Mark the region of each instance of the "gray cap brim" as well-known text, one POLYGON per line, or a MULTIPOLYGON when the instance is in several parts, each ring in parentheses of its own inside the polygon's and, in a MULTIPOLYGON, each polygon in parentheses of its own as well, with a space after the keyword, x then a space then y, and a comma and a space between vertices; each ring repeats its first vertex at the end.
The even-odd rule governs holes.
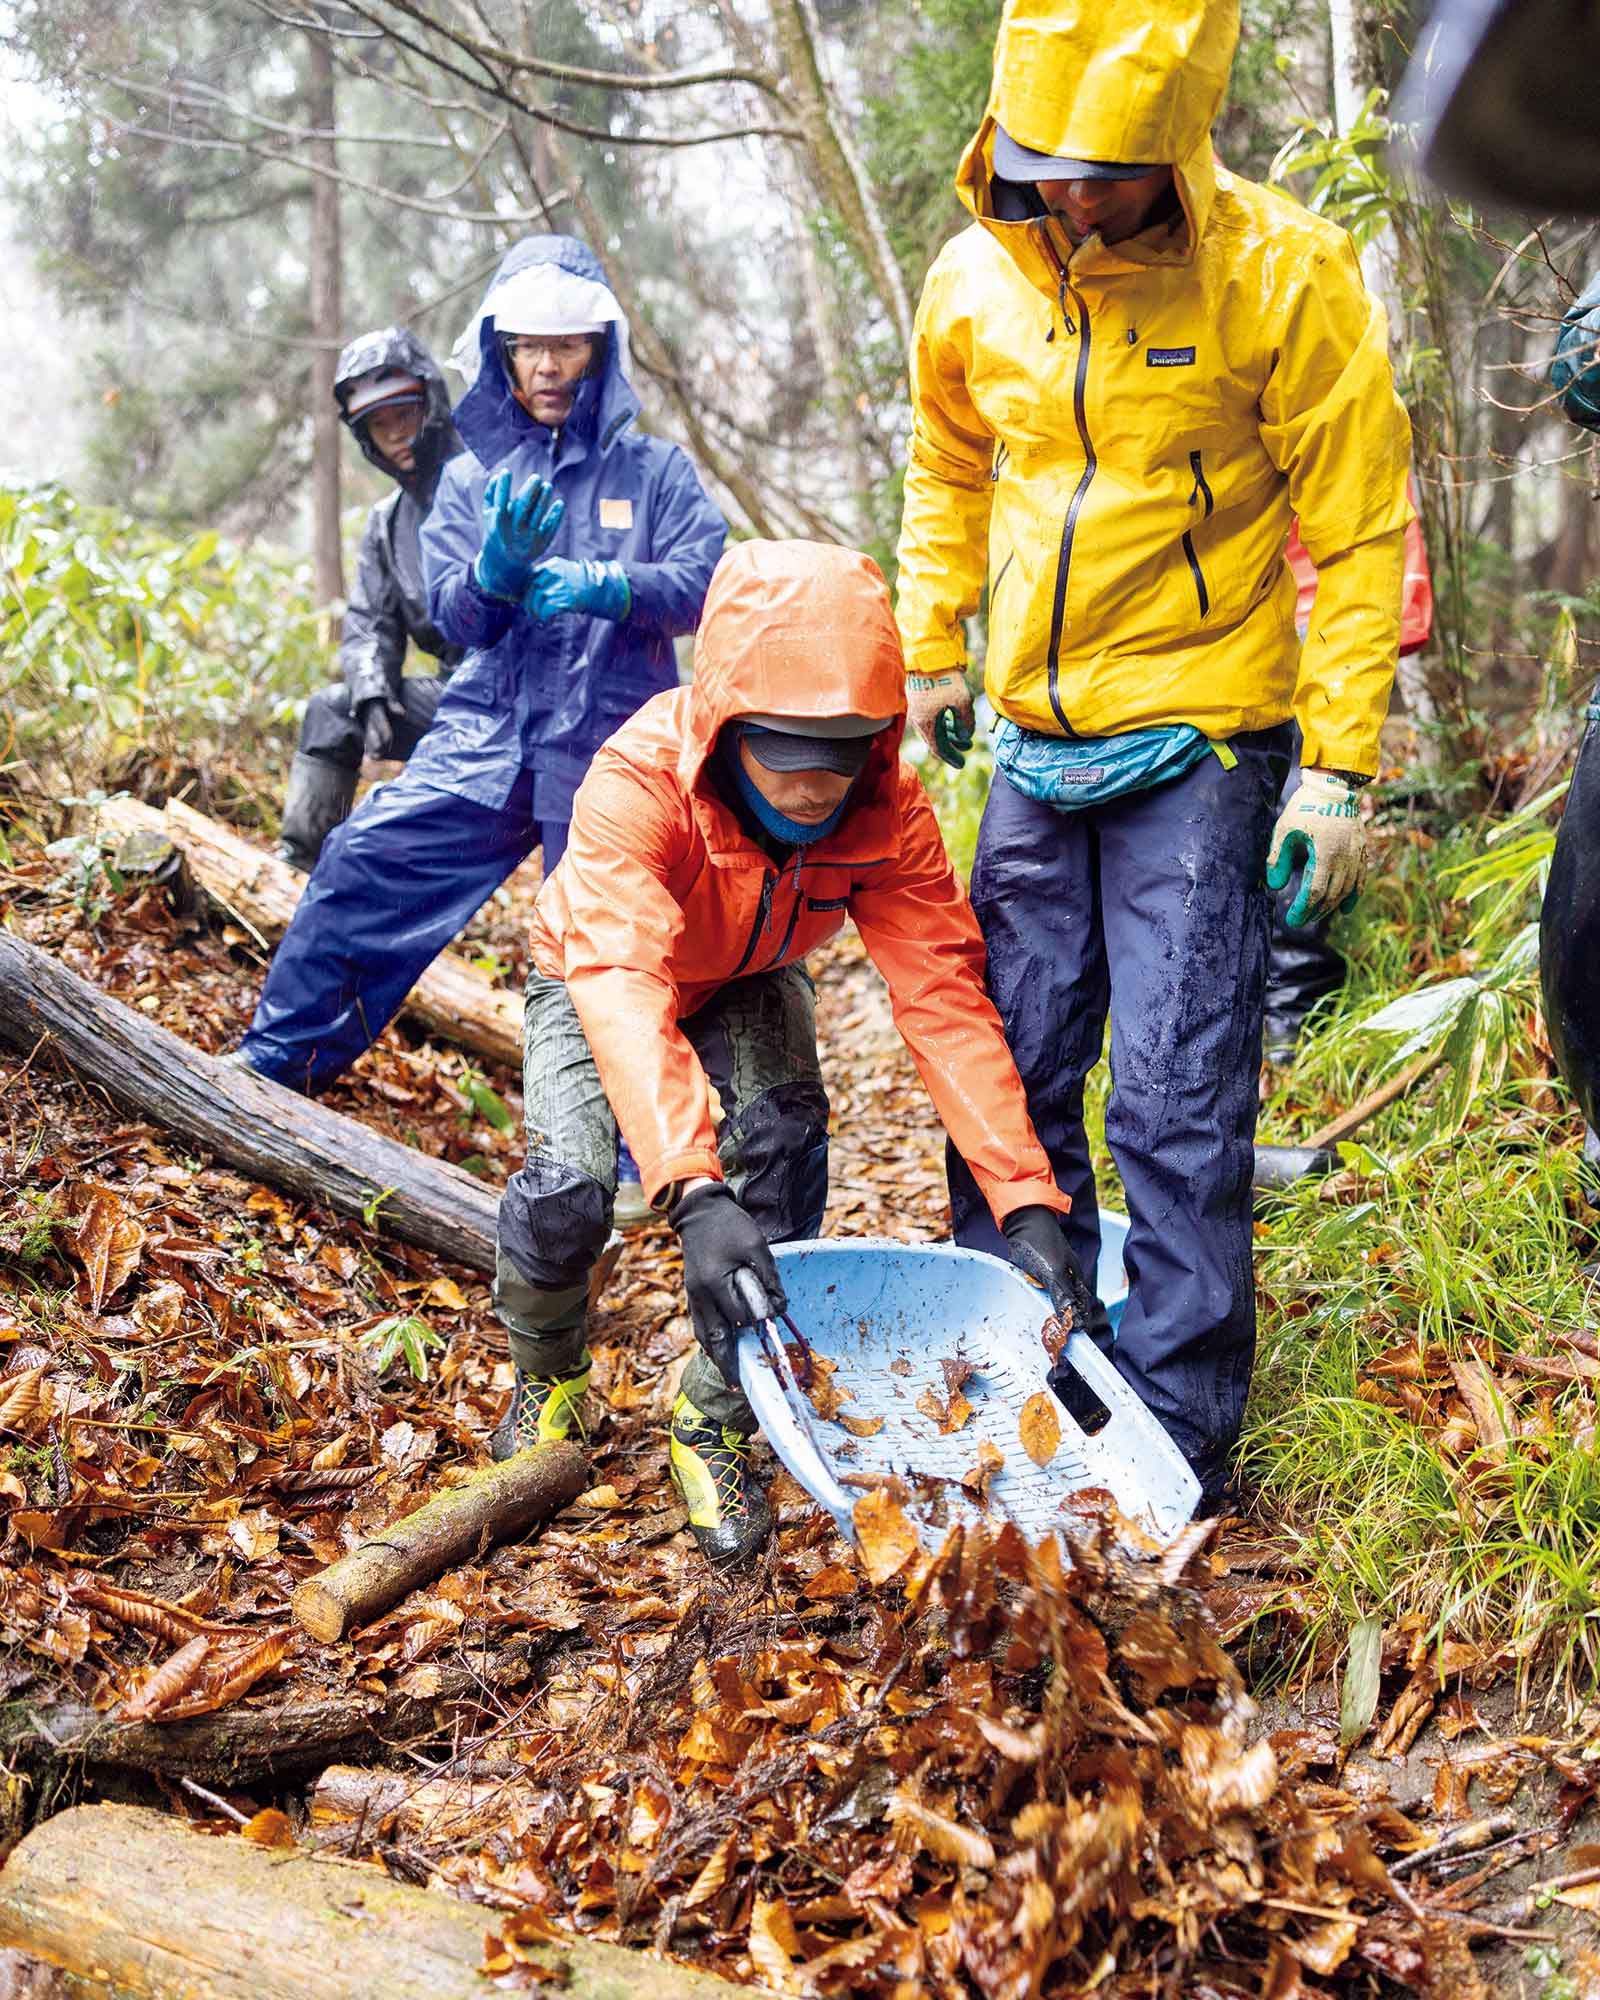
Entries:
POLYGON ((1083 179, 1122 180, 1137 178, 1157 170, 1156 165, 1083 160, 1041 153, 1022 145, 997 125, 995 129, 993 153, 994 171, 1001 179, 1022 182, 1083 179))

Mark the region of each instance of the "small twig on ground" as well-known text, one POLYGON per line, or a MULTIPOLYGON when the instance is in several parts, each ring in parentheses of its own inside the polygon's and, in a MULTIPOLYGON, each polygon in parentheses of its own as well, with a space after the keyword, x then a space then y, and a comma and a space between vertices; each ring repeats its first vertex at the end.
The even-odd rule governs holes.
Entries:
POLYGON ((1590 1866, 1566 1874, 1553 1877, 1537 1884, 1516 1902, 1497 1914, 1495 1923, 1514 1925, 1537 1913, 1562 1891, 1600 1881, 1600 1866, 1590 1866))
POLYGON ((1390 1867, 1391 1879, 1396 1879, 1448 1856, 1479 1851, 1504 1836, 1517 1833, 1517 1823, 1514 1813, 1503 1812, 1472 1821, 1441 1835, 1428 1845, 1405 1856, 1390 1867))
POLYGON ((249 1816, 241 1812, 218 1794, 188 1776, 183 1776, 179 1782, 184 1789, 241 1826, 249 1824, 249 1816))

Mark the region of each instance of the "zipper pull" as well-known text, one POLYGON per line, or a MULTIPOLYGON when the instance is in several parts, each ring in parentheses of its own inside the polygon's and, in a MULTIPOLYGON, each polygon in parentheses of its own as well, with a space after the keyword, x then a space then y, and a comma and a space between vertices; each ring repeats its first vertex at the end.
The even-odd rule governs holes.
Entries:
POLYGON ((1068 335, 1075 335, 1077 331, 1076 325, 1067 307, 1067 271, 1063 269, 1060 276, 1058 291, 1058 300, 1065 329, 1068 335))

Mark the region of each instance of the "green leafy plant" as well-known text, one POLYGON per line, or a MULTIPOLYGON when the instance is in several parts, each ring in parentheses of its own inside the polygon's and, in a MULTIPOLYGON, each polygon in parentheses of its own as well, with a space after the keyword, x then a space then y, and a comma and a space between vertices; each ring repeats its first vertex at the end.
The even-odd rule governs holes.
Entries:
POLYGON ((460 1088, 478 1114, 497 1131, 504 1132, 512 1130, 515 1122, 513 1115, 503 1100, 477 1069, 470 1064, 464 1064, 460 1077, 460 1088))
POLYGON ((382 1375, 398 1360, 402 1358, 417 1382, 426 1382, 429 1371, 428 1352, 444 1349, 445 1341, 423 1318, 414 1314, 390 1316, 358 1336, 362 1345, 375 1350, 377 1370, 382 1375))
POLYGON ((1267 178, 1277 184, 1303 173, 1313 176, 1304 198, 1306 207, 1346 227, 1359 249, 1378 238, 1405 197, 1384 158, 1392 127, 1383 110, 1388 93, 1376 87, 1366 95, 1360 114, 1341 134, 1330 119, 1302 120, 1274 157, 1267 178))
POLYGON ((312 607, 306 568, 230 545, 210 531, 184 538, 152 528, 112 509, 82 505, 60 483, 0 481, 0 711, 8 719, 11 751, 38 763, 96 770, 112 755, 149 742, 190 744, 232 728, 282 724, 326 671, 328 636, 312 607))

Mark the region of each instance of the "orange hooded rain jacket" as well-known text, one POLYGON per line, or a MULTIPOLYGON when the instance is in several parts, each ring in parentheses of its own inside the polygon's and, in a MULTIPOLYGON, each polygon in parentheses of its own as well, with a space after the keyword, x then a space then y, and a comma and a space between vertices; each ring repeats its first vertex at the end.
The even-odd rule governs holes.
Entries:
POLYGON ((681 1178, 722 1175, 706 1075, 679 1025, 728 981, 795 963, 837 933, 850 916, 889 987, 895 1019, 950 1137, 971 1166, 997 1220, 1030 1203, 1067 1211, 1027 1112, 1022 1085, 984 985, 984 945, 918 777, 897 758, 905 716, 903 656, 883 575, 865 555, 813 542, 747 541, 728 550, 715 570, 697 636, 693 686, 654 697, 600 749, 576 797, 567 852, 536 902, 531 944, 538 971, 566 982, 610 1102, 652 1198, 681 1178), (891 717, 858 781, 854 807, 834 831, 776 866, 721 800, 706 766, 723 723, 747 715, 891 717))

